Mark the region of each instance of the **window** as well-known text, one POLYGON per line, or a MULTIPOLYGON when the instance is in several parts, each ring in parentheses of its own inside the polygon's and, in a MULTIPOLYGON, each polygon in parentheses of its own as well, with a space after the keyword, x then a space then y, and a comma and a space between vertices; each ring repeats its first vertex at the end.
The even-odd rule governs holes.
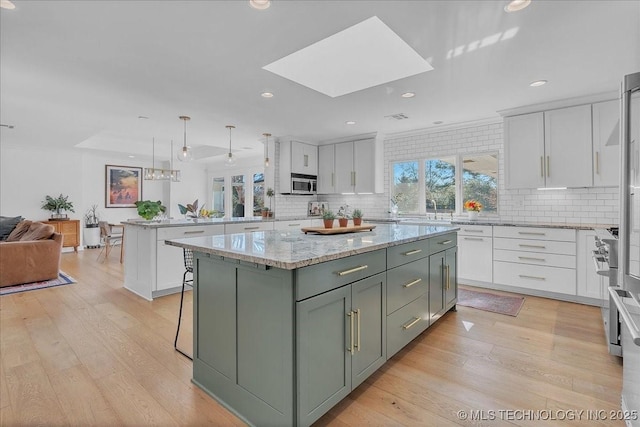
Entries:
POLYGON ((264 173, 257 173, 253 175, 253 216, 262 216, 262 209, 264 206, 264 198, 265 194, 264 181, 264 173))
POLYGON ((456 161, 455 157, 448 157, 439 159, 430 159, 425 161, 425 207, 427 212, 445 212, 450 213, 456 211, 456 166, 455 168, 456 161))
POLYGON ((232 217, 245 217, 245 175, 235 175, 231 177, 232 191, 232 217))
POLYGON ((397 163, 393 165, 393 188, 391 192, 393 201, 397 204, 400 213, 412 213, 418 211, 419 178, 418 171, 418 161, 412 162, 397 163))
POLYGON ((223 217, 225 213, 224 204, 224 177, 218 177, 213 179, 212 209, 215 217, 223 217))
POLYGON ((462 188, 463 202, 473 199, 480 202, 483 206, 483 212, 497 214, 497 200, 498 162, 497 153, 489 153, 491 154, 472 155, 463 157, 462 165, 463 171, 462 177, 463 183, 462 188))
POLYGON ((462 213, 463 202, 472 199, 482 202, 484 214, 497 214, 498 200, 498 152, 492 152, 488 153, 463 154, 437 157, 420 160, 403 161, 391 164, 391 183, 390 194, 392 201, 396 201, 401 214, 426 214, 431 217, 437 212, 439 218, 462 213))

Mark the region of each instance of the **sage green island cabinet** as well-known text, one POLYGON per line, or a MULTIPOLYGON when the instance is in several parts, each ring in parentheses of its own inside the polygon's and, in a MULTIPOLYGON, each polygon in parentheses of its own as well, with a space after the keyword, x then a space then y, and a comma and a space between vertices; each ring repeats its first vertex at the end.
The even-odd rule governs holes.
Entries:
POLYGON ((448 248, 430 255, 429 263, 430 267, 430 294, 429 305, 430 321, 435 322, 445 313, 454 306, 457 300, 457 255, 456 234, 439 238, 433 242, 436 245, 440 245, 439 249, 448 248))
MULTIPOLYGON (((271 231, 168 240, 167 244, 194 250, 194 343, 193 382, 250 425, 267 426, 308 426, 317 420, 384 364, 386 360, 429 326, 430 260, 437 250, 451 251, 455 261, 455 227, 384 224, 371 231, 340 235, 307 235, 295 232, 271 231), (445 249, 437 242, 450 239, 454 243, 445 249)), ((453 309, 456 302, 455 291, 445 296, 453 309)), ((455 287, 456 278, 452 277, 449 283, 455 287)), ((447 292, 440 279, 440 291, 447 292)), ((455 276, 455 265, 450 271, 455 276)))

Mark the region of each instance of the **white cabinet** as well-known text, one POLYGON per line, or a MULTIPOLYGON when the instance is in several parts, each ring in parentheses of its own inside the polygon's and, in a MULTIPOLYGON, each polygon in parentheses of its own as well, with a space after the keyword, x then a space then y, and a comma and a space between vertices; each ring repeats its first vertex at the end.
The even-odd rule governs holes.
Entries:
POLYGON ((335 144, 335 193, 375 193, 377 189, 376 186, 376 143, 375 139, 366 139, 356 141, 346 142, 335 144))
POLYGON ((589 187, 593 185, 592 151, 591 104, 509 117, 505 117, 505 184, 508 189, 553 187, 589 187))
POLYGON ((594 242, 596 233, 592 230, 578 230, 577 239, 577 295, 596 299, 600 305, 604 305, 608 298, 608 289, 607 291, 608 282, 606 283, 603 276, 601 276, 596 273, 592 256, 595 246, 594 242))
POLYGON ((235 224, 225 224, 224 228, 225 228, 224 234, 245 233, 249 233, 257 231, 268 231, 274 229, 274 221, 267 221, 263 222, 257 221, 255 222, 239 222, 235 224))
POLYGON ((279 160, 280 193, 291 193, 291 173, 318 176, 318 147, 315 145, 291 139, 281 138, 279 142, 280 149, 279 160))
POLYGON ((593 181, 595 187, 614 186, 619 186, 620 158, 620 100, 613 100, 604 102, 598 103, 592 105, 593 133, 593 181))
POLYGON ((322 145, 318 147, 318 170, 317 193, 320 194, 330 194, 335 193, 335 144, 328 144, 326 145, 322 145))
POLYGON ((572 229, 556 229, 546 228, 497 226, 492 229, 494 233, 493 260, 493 282, 500 285, 514 286, 536 291, 550 292, 571 295, 576 295, 576 231, 572 229))
POLYGON ((313 220, 309 219, 305 219, 303 220, 298 220, 276 221, 274 223, 274 230, 278 231, 282 231, 301 232, 301 228, 306 227, 313 227, 313 220))
POLYGON ((461 225, 458 234, 458 274, 459 280, 467 280, 473 282, 478 281, 492 283, 493 279, 493 248, 492 226, 461 225))

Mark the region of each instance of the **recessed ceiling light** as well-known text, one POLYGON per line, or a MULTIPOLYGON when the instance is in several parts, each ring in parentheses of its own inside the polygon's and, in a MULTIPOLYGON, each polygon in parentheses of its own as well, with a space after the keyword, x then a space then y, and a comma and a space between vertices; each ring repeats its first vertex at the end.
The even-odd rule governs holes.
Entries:
POLYGON ((129 158, 135 158, 135 156, 133 155, 128 155, 129 158))
POLYGON ((531 0, 511 0, 506 6, 505 4, 504 10, 507 12, 515 12, 523 9, 527 7, 531 2, 531 0))
POLYGON ((261 96, 265 98, 271 98, 275 95, 273 93, 269 92, 265 92, 261 93, 261 96))
POLYGON ((357 123, 354 121, 346 121, 345 124, 348 125, 354 125, 357 123))
POLYGON ((547 80, 540 80, 532 82, 530 84, 531 87, 536 87, 541 86, 547 83, 547 80))
POLYGON ((415 93, 411 92, 406 92, 401 95, 404 98, 411 98, 415 96, 415 93))
POLYGON ((9 0, 0 0, 0 8, 5 9, 11 10, 15 9, 15 5, 9 0))
POLYGON ((269 8, 270 6, 270 0, 249 0, 249 2, 250 6, 254 8, 259 10, 263 10, 269 8))
POLYGON ((437 124, 435 125, 441 124, 444 122, 442 121, 434 121, 433 124, 437 124))

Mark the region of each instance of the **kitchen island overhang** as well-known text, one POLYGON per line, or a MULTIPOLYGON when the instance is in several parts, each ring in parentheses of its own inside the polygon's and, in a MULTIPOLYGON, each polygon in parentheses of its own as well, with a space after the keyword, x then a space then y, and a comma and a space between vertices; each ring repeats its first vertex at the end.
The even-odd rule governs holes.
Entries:
POLYGON ((177 239, 168 240, 167 244, 195 251, 194 288, 194 351, 193 382, 248 423, 256 425, 310 425, 353 390, 405 345, 421 333, 457 303, 456 256, 457 227, 435 226, 412 226, 391 224, 379 226, 374 231, 332 236, 324 236, 272 231, 177 239))

